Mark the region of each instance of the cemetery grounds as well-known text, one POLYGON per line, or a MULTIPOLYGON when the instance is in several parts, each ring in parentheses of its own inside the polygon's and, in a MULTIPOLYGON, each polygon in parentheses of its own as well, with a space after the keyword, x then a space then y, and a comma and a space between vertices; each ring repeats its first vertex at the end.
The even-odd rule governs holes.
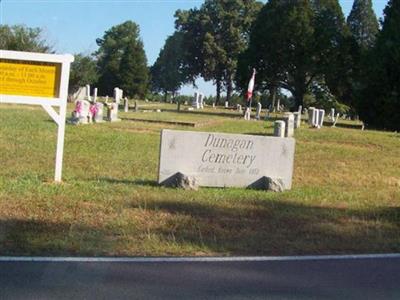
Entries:
POLYGON ((312 129, 303 121, 301 128, 295 131, 296 147, 292 190, 281 193, 235 188, 200 188, 197 192, 164 187, 157 185, 160 133, 163 128, 186 130, 264 135, 273 135, 273 121, 244 121, 235 111, 207 108, 203 111, 177 113, 175 104, 139 102, 140 108, 149 111, 123 113, 120 109, 121 122, 66 127, 62 184, 53 184, 57 127, 43 109, 34 106, 0 105, 0 255, 155 256, 174 255, 178 256, 277 255, 386 253, 400 252, 400 133, 356 129, 324 127, 320 130, 312 129))

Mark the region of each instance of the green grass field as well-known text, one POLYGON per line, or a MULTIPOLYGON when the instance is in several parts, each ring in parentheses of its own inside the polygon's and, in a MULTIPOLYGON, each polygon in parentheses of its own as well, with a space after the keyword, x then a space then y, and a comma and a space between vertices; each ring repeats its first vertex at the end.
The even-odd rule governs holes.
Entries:
MULTIPOLYGON (((164 128, 268 135, 272 135, 272 121, 247 122, 238 118, 235 113, 209 109, 203 114, 166 112, 158 113, 121 113, 121 118, 148 114, 148 118, 194 122, 212 121, 199 128, 133 121, 79 126, 67 125, 64 154, 63 184, 52 184, 56 141, 56 126, 40 107, 9 105, 0 105, 0 255, 110 255, 139 256, 179 255, 268 255, 370 253, 400 252, 400 134, 395 133, 335 128, 311 129, 305 124, 295 132, 296 148, 293 187, 291 191, 277 193, 235 188, 200 188, 198 192, 161 187, 156 184, 158 165, 160 130, 164 128)), ((174 110, 176 105, 163 105, 161 109, 174 110)))

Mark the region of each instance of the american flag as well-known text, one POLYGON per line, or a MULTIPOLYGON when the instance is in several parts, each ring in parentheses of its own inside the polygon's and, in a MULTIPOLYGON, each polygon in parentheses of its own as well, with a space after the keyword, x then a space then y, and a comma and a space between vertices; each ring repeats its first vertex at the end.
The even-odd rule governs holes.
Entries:
POLYGON ((253 93, 254 85, 255 81, 255 77, 256 71, 257 70, 253 69, 253 73, 248 85, 247 96, 247 101, 250 101, 252 97, 253 93))

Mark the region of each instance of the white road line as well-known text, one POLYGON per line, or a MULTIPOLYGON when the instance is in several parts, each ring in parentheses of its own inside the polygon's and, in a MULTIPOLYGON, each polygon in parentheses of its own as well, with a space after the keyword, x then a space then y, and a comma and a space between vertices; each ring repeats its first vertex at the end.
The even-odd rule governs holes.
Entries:
POLYGON ((272 256, 228 257, 49 257, 27 256, 0 256, 0 262, 88 262, 127 263, 168 263, 191 262, 256 262, 279 261, 304 261, 339 260, 377 259, 400 258, 400 253, 394 253, 390 254, 374 254, 352 255, 328 255, 306 256, 272 256))

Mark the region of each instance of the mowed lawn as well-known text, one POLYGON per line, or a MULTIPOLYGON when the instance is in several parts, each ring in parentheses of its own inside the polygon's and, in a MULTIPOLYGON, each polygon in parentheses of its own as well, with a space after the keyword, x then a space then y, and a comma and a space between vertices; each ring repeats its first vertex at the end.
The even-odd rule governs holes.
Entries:
MULTIPOLYGON (((296 148, 293 187, 291 191, 279 193, 233 188, 201 188, 197 191, 187 191, 157 186, 157 179, 160 133, 162 128, 268 135, 272 135, 272 121, 247 121, 234 117, 215 115, 209 109, 201 117, 186 112, 182 120, 219 120, 199 128, 131 121, 81 126, 67 125, 64 155, 63 184, 53 184, 56 137, 56 126, 40 107, 4 105, 0 106, 0 255, 94 255, 131 256, 196 255, 264 255, 385 253, 400 252, 400 134, 376 131, 334 128, 311 129, 305 124, 295 132, 296 148)), ((155 118, 173 119, 173 112, 161 112, 155 118)))

